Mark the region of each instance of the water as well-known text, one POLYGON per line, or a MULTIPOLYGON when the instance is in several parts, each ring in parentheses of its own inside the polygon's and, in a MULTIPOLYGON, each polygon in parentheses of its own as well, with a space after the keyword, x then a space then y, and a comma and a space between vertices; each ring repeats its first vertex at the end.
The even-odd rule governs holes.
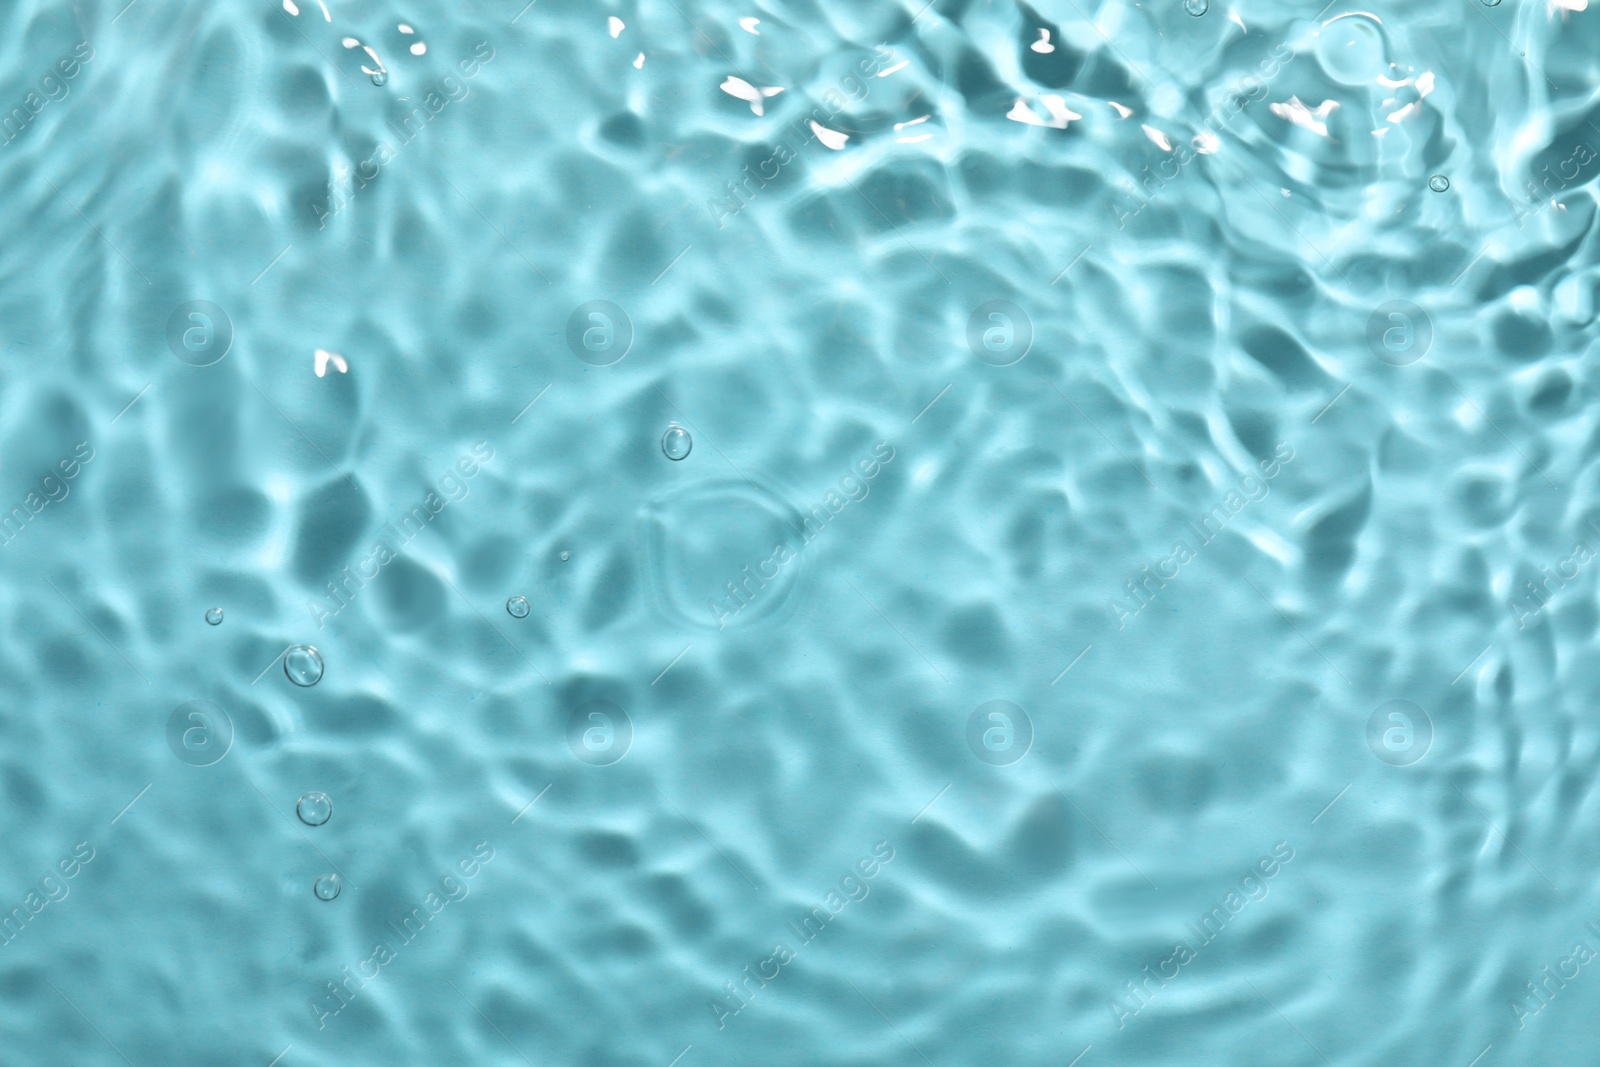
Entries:
POLYGON ((1354 4, 844 2, 304 0, 191 4, 19 0, 1 10, 0 251, 0 612, 0 1061, 21 1064, 456 1064, 1317 1065, 1588 1063, 1597 1051, 1596 761, 1595 239, 1600 12, 1579 0, 1354 4), (315 789, 338 815, 308 826, 298 800, 315 789))

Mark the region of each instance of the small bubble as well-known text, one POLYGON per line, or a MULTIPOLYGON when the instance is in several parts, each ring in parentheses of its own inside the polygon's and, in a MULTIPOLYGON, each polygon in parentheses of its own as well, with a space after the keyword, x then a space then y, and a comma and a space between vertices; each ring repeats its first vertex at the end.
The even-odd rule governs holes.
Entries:
POLYGON ((1448 178, 1441 174, 1435 174, 1429 178, 1428 183, 1429 188, 1433 191, 1441 193, 1447 191, 1450 187, 1450 182, 1448 178))
POLYGON ((1482 0, 1483 4, 1490 7, 1497 6, 1500 4, 1501 0, 1482 0))
POLYGON ((314 892, 318 899, 325 901, 332 901, 338 897, 342 888, 342 879, 336 874, 327 874, 318 878, 314 885, 314 892))
POLYGON ((386 71, 378 71, 370 74, 370 81, 376 86, 381 87, 387 84, 388 76, 386 71))
POLYGON ((1184 5, 1185 10, 1190 14, 1197 17, 1205 14, 1208 9, 1208 0, 1185 0, 1184 5))
POLYGON ((681 461, 689 455, 692 449, 692 439, 689 433, 681 426, 673 425, 665 433, 662 439, 662 449, 667 458, 676 461, 681 461))
POLYGON ((512 617, 520 619, 527 617, 530 612, 530 606, 526 597, 519 595, 510 597, 506 604, 506 609, 512 617))
POLYGON ((326 794, 319 792, 308 792, 299 798, 296 807, 297 814, 302 822, 309 826, 320 826, 328 822, 332 813, 332 801, 326 794))
POLYGON ((223 622, 224 616, 223 610, 219 607, 214 607, 207 610, 204 617, 206 622, 213 626, 219 625, 223 622))
POLYGON ((287 650, 284 660, 284 667, 287 677, 298 686, 309 687, 318 683, 324 674, 324 662, 319 652, 315 647, 307 645, 294 645, 287 650))
POLYGON ((570 560, 570 552, 566 550, 562 550, 559 555, 559 558, 564 562, 570 560))

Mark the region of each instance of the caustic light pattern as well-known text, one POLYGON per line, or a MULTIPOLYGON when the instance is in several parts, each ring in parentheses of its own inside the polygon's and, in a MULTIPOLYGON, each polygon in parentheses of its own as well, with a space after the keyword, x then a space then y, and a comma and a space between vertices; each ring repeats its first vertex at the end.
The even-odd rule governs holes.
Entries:
POLYGON ((0 1060, 11 1063, 388 1067, 399 1064, 1212 1065, 1528 1065, 1595 1061, 1600 650, 1597 347, 1600 8, 1580 0, 1345 2, 890 0, 390 1, 15 0, 0 13, 0 893, 0 1060))

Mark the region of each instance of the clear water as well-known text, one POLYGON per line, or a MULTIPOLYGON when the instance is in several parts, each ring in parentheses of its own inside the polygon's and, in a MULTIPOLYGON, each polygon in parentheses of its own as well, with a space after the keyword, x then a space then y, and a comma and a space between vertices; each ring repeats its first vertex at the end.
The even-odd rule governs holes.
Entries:
POLYGON ((1600 18, 1583 0, 1378 4, 789 0, 84 2, 15 1, 1 12, 0 250, 0 567, 0 1063, 9 1064, 940 1064, 1547 1064, 1594 1060, 1600 943, 1595 473, 1595 196, 1600 18))

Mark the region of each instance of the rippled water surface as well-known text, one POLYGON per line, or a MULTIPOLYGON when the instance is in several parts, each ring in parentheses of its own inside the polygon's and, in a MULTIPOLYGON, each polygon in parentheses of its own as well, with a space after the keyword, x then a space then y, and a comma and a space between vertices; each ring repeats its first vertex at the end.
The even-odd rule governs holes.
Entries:
POLYGON ((7 1065, 788 1064, 1506 1065, 1592 1062, 1600 1043, 1600 796, 1595 180, 1600 171, 1600 17, 1585 0, 1391 3, 718 0, 15 1, 0 11, 0 678, 0 1061, 7 1065))

